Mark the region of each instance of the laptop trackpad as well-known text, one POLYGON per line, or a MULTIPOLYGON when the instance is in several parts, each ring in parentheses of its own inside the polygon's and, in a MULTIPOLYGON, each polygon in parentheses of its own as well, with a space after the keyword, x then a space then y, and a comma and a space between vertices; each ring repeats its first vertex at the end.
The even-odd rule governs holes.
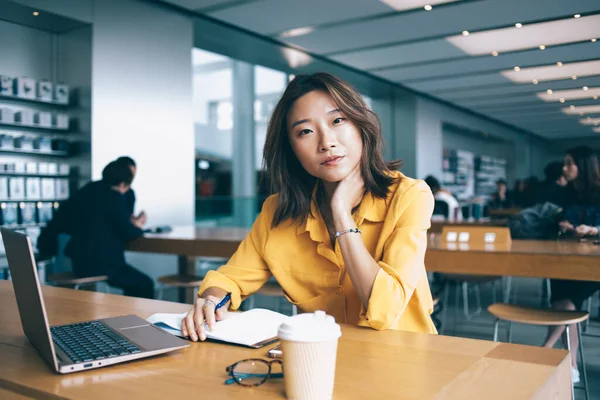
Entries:
POLYGON ((128 328, 118 330, 119 333, 139 346, 144 350, 149 351, 163 349, 171 347, 176 347, 187 346, 186 342, 162 330, 151 325, 128 328))

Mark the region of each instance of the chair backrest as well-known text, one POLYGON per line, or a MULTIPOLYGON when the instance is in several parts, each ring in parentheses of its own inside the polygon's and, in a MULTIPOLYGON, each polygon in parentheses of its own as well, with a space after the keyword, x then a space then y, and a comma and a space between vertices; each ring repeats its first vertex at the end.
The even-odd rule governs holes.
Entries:
POLYGON ((442 242, 449 243, 463 243, 473 245, 507 245, 511 243, 511 237, 509 227, 485 226, 468 226, 454 225, 452 226, 443 226, 441 236, 442 242))
POLYGON ((439 200, 435 200, 433 215, 440 215, 447 219, 449 218, 449 214, 450 212, 448 203, 444 201, 439 200))

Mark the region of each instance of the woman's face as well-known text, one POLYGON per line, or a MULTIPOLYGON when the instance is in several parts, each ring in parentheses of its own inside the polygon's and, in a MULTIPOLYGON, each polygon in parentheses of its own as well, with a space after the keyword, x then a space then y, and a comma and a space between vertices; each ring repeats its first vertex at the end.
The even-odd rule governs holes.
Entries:
POLYGON ((575 162, 570 154, 566 154, 564 158, 563 170, 563 174, 567 181, 574 181, 578 176, 578 168, 575 162))
POLYGON ((345 178, 359 164, 362 154, 363 144, 360 129, 341 112, 331 96, 325 91, 312 91, 299 98, 293 105, 287 115, 287 121, 288 135, 291 146, 301 165, 310 175, 328 182, 338 182, 345 178))

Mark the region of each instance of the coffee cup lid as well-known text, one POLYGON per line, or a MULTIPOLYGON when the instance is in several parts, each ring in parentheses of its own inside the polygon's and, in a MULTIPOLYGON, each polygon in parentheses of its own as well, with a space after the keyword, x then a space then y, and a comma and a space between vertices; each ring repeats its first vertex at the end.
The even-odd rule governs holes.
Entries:
POLYGON ((339 338, 341 334, 340 326, 335 323, 334 317, 328 315, 323 311, 316 311, 312 313, 299 314, 290 318, 285 322, 279 326, 278 335, 280 339, 289 341, 306 342, 320 342, 333 340, 339 338))

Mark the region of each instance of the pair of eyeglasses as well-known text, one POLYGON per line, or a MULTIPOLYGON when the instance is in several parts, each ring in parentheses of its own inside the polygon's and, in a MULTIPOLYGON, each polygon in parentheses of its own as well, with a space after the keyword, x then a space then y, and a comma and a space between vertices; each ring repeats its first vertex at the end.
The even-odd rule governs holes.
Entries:
POLYGON ((281 360, 273 360, 269 361, 261 359, 246 359, 235 363, 227 367, 226 371, 231 378, 225 381, 225 384, 230 384, 237 383, 243 386, 253 387, 261 385, 270 378, 283 378, 283 364, 281 360), (275 364, 278 365, 281 371, 282 372, 273 372, 271 367, 275 364))

